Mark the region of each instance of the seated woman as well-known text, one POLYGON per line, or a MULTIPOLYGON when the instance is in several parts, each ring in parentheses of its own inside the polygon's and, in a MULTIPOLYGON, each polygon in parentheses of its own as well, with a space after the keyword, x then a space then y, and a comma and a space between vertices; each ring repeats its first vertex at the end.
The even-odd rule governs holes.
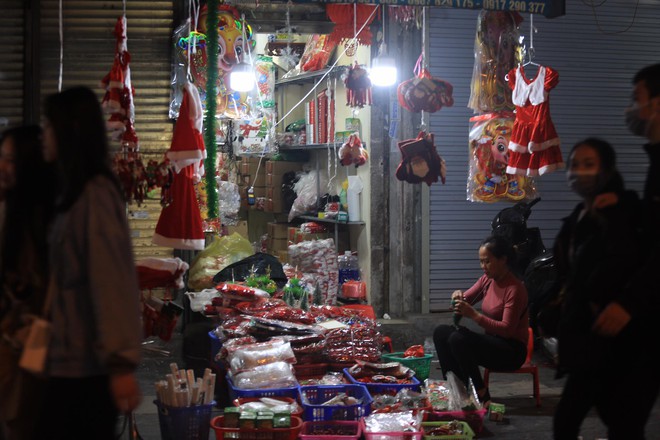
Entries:
POLYGON ((451 371, 467 385, 471 378, 479 399, 486 407, 490 400, 490 395, 484 383, 479 367, 482 366, 494 370, 515 370, 523 364, 526 358, 529 322, 528 309, 528 298, 525 286, 513 273, 510 268, 515 256, 513 248, 507 240, 501 237, 491 236, 482 241, 479 250, 480 265, 485 272, 471 288, 464 292, 457 290, 452 293, 453 313, 473 321, 485 330, 483 334, 458 325, 438 325, 434 331, 433 338, 444 377, 451 371), (473 306, 481 300, 481 313, 473 306))

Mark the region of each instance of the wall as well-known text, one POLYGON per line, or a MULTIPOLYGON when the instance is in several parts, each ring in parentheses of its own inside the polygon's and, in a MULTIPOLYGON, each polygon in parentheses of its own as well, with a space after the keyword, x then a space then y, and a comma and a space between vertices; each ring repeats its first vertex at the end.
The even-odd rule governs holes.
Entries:
MULTIPOLYGON (((588 136, 599 136, 616 146, 619 166, 629 187, 641 191, 648 161, 641 147, 644 139, 631 136, 624 126, 623 112, 630 100, 632 76, 640 67, 660 61, 660 8, 657 2, 630 2, 611 0, 593 8, 584 2, 567 2, 567 15, 553 19, 534 15, 536 62, 552 67, 560 73, 560 83, 550 94, 551 115, 562 141, 564 158, 574 143, 588 136)), ((429 239, 427 257, 429 261, 428 288, 430 311, 448 308, 450 292, 469 287, 481 273, 477 256, 478 243, 490 233, 490 223, 498 211, 510 205, 505 203, 489 204, 466 202, 468 158, 468 121, 473 112, 467 108, 474 57, 473 50, 478 11, 431 8, 429 51, 431 73, 453 83, 455 104, 432 115, 430 122, 431 131, 436 134, 436 146, 448 165, 447 185, 433 185, 430 190, 430 215, 427 223, 429 239)), ((551 247, 562 217, 568 214, 577 200, 568 190, 563 171, 537 178, 537 187, 542 200, 533 211, 528 224, 540 228, 546 247, 551 247)), ((520 30, 529 42, 529 15, 525 14, 520 30)))

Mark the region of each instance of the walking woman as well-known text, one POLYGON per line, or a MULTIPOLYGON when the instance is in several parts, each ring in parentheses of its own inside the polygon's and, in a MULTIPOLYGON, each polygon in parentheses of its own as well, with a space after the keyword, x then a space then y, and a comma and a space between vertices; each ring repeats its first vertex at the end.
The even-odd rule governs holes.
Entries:
POLYGON ((38 437, 56 440, 73 438, 114 439, 118 413, 134 410, 142 399, 134 371, 139 364, 142 333, 139 316, 139 292, 124 202, 119 185, 111 170, 105 124, 97 96, 87 87, 75 87, 50 96, 46 99, 43 141, 45 161, 55 164, 58 190, 50 239, 50 263, 54 286, 49 314, 53 330, 48 354, 46 392, 49 398, 37 419, 40 433, 38 437))

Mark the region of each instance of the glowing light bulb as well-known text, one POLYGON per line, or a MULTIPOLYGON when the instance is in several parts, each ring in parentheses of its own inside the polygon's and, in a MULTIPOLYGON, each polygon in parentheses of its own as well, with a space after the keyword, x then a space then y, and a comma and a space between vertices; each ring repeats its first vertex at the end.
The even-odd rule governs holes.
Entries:
POLYGON ((397 80, 397 69, 394 59, 384 54, 373 59, 370 71, 370 77, 371 83, 375 86, 379 86, 384 87, 393 85, 397 80))
POLYGON ((232 90, 240 92, 246 92, 252 90, 254 86, 254 73, 251 65, 243 62, 235 65, 230 74, 230 86, 232 90))

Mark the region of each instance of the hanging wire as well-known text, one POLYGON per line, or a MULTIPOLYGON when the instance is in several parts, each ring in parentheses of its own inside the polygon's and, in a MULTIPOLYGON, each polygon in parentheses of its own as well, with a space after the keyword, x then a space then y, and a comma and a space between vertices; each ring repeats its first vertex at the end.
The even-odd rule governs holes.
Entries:
POLYGON ((58 92, 61 92, 62 88, 63 76, 63 59, 64 53, 63 30, 63 6, 62 1, 64 0, 59 0, 59 39, 60 44, 59 63, 58 89, 58 92))
MULTIPOLYGON (((422 24, 421 61, 422 59, 420 71, 427 68, 426 53, 425 49, 426 41, 426 13, 427 7, 424 6, 422 9, 422 24)), ((425 114, 424 110, 422 110, 420 115, 421 119, 420 124, 420 131, 426 131, 425 114)))

